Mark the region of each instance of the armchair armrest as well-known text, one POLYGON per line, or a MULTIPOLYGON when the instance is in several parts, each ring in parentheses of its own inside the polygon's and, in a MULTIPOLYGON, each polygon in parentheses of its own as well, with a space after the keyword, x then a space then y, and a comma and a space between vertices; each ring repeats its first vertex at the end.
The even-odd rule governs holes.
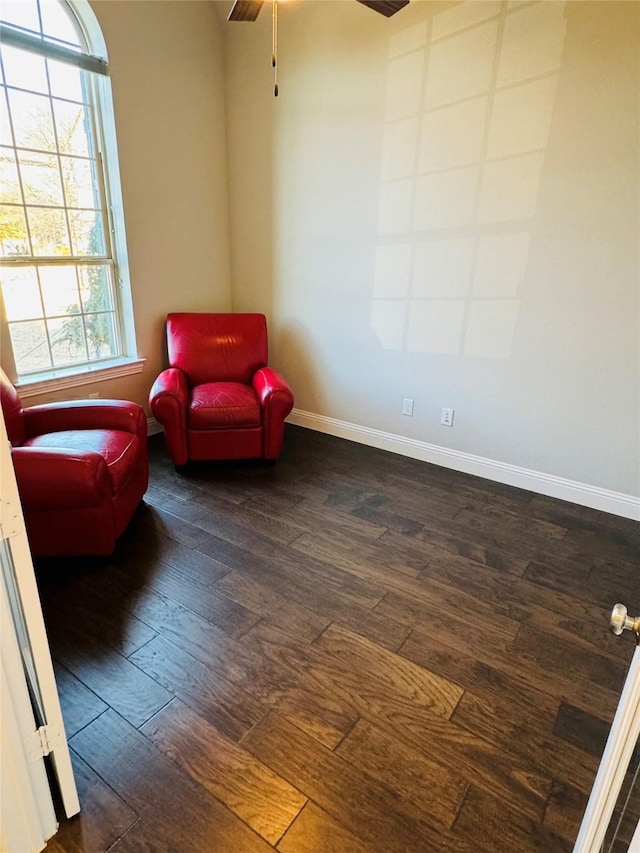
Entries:
POLYGON ((188 458, 187 445, 187 410, 189 394, 189 388, 186 374, 178 368, 168 368, 159 375, 151 388, 149 400, 151 412, 158 422, 163 425, 165 432, 165 438, 173 463, 177 466, 186 464, 188 458))
POLYGON ((279 395, 279 407, 285 408, 290 403, 289 407, 282 417, 286 417, 292 409, 294 400, 292 391, 289 385, 282 375, 270 367, 265 367, 258 370, 255 374, 252 381, 253 387, 260 399, 261 405, 265 405, 268 399, 275 395, 279 395))
POLYGON ((253 378, 253 387, 259 398, 263 411, 263 455, 265 459, 276 460, 282 445, 284 430, 284 420, 291 411, 294 404, 294 398, 291 388, 284 378, 276 371, 268 367, 264 367, 257 371, 253 378))
POLYGON ((173 401, 180 405, 182 409, 186 410, 188 398, 188 384, 186 374, 178 368, 169 368, 160 373, 151 388, 149 400, 152 412, 156 418, 160 420, 155 410, 159 406, 161 414, 165 405, 173 406, 173 401))
POLYGON ((12 449, 12 460, 14 465, 19 494, 25 510, 48 509, 52 506, 62 509, 100 505, 111 489, 111 481, 104 458, 94 451, 30 447, 18 447, 12 449))
POLYGON ((114 429, 134 433, 146 441, 147 425, 144 409, 136 403, 122 400, 82 400, 43 404, 23 409, 26 434, 30 437, 50 432, 80 429, 114 429))

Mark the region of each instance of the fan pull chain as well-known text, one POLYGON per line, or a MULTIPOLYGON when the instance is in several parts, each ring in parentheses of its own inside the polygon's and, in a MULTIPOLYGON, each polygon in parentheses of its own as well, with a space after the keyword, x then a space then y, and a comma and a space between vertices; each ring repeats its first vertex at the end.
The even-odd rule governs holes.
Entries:
POLYGON ((272 0, 272 66, 274 70, 274 97, 278 97, 278 75, 277 62, 278 40, 278 34, 277 30, 278 26, 278 0, 272 0))

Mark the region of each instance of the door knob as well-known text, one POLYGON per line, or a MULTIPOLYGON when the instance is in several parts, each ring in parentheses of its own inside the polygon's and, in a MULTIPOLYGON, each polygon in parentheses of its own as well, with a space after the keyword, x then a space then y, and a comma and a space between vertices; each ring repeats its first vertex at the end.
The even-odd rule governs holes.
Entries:
POLYGON ((620 635, 625 630, 632 630, 636 634, 636 638, 640 638, 640 617, 629 617, 627 609, 625 605, 617 603, 613 608, 610 620, 610 625, 611 629, 615 635, 620 635))

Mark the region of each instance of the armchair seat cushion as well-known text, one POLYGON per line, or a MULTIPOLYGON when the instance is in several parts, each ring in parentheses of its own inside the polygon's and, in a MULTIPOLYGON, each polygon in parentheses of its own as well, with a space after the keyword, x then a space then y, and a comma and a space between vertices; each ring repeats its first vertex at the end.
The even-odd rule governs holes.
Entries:
POLYGON ((146 448, 142 447, 140 438, 134 433, 108 429, 89 429, 85 430, 66 430, 42 434, 26 440, 22 446, 50 449, 84 450, 96 453, 104 459, 110 476, 113 494, 119 493, 139 471, 140 459, 146 452, 146 448))
POLYGON ((260 427, 262 419, 260 402, 252 387, 238 382, 211 382, 195 386, 192 390, 188 413, 188 424, 190 429, 201 430, 260 427))

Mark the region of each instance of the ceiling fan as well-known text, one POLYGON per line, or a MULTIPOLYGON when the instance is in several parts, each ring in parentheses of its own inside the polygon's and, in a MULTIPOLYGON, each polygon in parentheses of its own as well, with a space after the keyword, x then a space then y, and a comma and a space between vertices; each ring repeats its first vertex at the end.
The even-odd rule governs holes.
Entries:
MULTIPOLYGON (((228 16, 228 21, 241 21, 252 22, 256 20, 266 0, 236 0, 228 16)), ((409 4, 410 0, 356 0, 360 3, 389 18, 409 4)), ((277 66, 277 40, 278 0, 270 0, 272 7, 272 31, 273 35, 272 48, 272 66, 274 70, 274 96, 278 97, 277 66)))
MULTIPOLYGON (((228 17, 229 21, 255 21, 261 9, 264 4, 265 0, 235 0, 234 4, 228 17)), ((387 17, 390 17, 410 3, 409 0, 356 0, 360 3, 387 17)))

